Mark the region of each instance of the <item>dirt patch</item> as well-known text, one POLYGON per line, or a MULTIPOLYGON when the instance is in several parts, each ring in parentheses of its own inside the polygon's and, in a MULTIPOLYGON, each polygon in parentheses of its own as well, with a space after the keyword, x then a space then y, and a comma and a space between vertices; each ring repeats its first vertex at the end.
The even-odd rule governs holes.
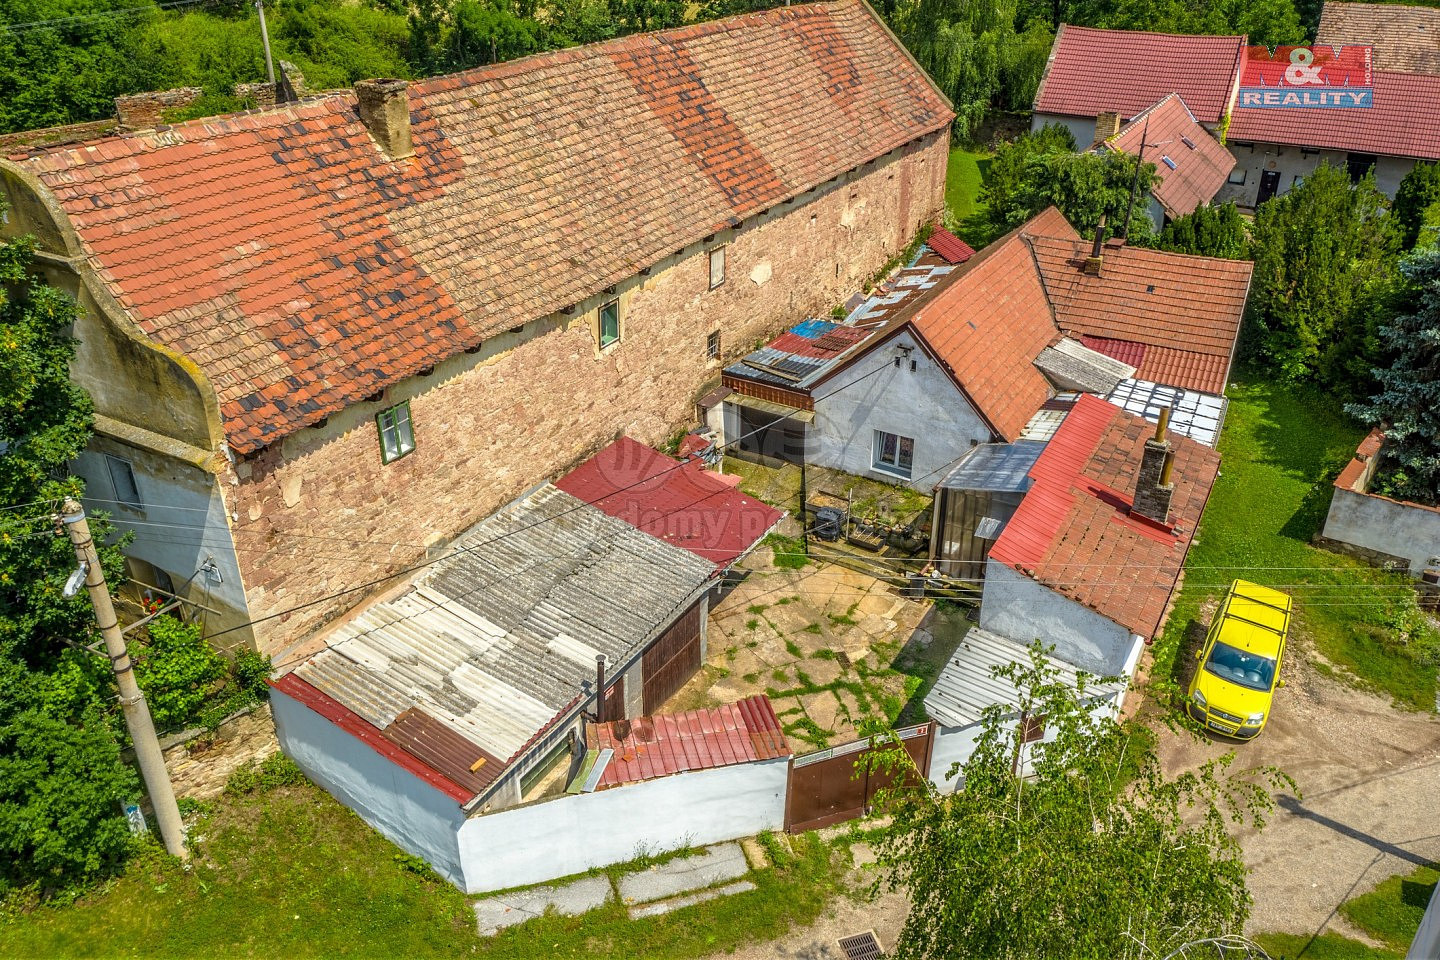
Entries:
POLYGON ((1254 743, 1236 745, 1209 739, 1198 741, 1161 729, 1159 753, 1168 772, 1190 769, 1233 748, 1238 770, 1273 764, 1295 779, 1300 797, 1281 795, 1279 808, 1264 831, 1247 829, 1240 833, 1255 903, 1247 932, 1280 931, 1310 935, 1328 929, 1356 936, 1336 913, 1339 904, 1392 874, 1409 870, 1417 863, 1440 860, 1440 832, 1435 825, 1435 784, 1440 781, 1440 717, 1396 710, 1387 699, 1338 682, 1315 667, 1309 651, 1299 645, 1285 670, 1287 686, 1277 692, 1271 722, 1254 743))

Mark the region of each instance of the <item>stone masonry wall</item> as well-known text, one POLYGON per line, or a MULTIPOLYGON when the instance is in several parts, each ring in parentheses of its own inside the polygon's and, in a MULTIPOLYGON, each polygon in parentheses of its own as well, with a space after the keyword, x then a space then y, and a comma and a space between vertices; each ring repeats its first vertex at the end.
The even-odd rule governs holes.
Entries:
POLYGON ((531 321, 522 332, 503 334, 477 354, 440 363, 433 374, 392 387, 382 401, 360 404, 234 465, 224 483, 251 616, 260 619, 309 602, 315 604, 257 626, 257 647, 278 654, 362 599, 366 591, 321 599, 390 574, 430 554, 528 488, 560 473, 623 433, 653 444, 694 421, 694 400, 728 362, 806 316, 824 315, 864 283, 942 209, 948 139, 943 131, 896 152, 679 255, 621 288, 622 341, 601 352, 595 343, 596 307, 610 297, 596 297, 571 316, 531 321), (375 417, 380 410, 409 399, 417 449, 388 465, 381 465, 375 417), (727 242, 727 277, 722 287, 708 290, 708 248, 727 242), (706 337, 717 329, 721 336, 721 360, 706 359, 706 337))
POLYGON ((269 704, 264 704, 251 712, 226 721, 211 735, 203 733, 183 735, 162 744, 166 765, 178 797, 191 797, 202 800, 219 796, 233 773, 239 768, 262 761, 279 749, 269 704))

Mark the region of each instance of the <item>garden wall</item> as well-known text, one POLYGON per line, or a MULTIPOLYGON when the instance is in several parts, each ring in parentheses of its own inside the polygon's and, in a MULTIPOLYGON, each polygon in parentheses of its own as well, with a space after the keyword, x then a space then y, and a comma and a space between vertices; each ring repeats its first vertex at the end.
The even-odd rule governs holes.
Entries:
POLYGON ((1327 548, 1359 557, 1375 565, 1407 570, 1417 576, 1427 568, 1440 567, 1440 508, 1393 499, 1367 492, 1374 475, 1383 443, 1383 433, 1377 428, 1360 445, 1354 457, 1335 480, 1335 491, 1319 543, 1327 548))

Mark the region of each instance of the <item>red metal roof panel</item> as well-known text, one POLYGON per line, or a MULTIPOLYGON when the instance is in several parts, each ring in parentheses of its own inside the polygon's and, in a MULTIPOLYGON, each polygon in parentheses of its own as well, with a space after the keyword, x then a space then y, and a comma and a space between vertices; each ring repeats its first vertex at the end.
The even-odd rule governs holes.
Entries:
POLYGON ((936 228, 925 243, 933 250, 948 264, 960 264, 965 262, 975 255, 975 250, 958 237, 943 228, 936 228))
POLYGON ((749 496, 704 470, 698 461, 677 461, 631 438, 624 436, 554 483, 559 489, 652 536, 702 557, 721 569, 729 566, 754 546, 782 517, 781 512, 749 496))
POLYGON ((599 789, 681 773, 788 756, 791 752, 768 698, 757 695, 733 704, 670 715, 655 715, 591 725, 587 728, 587 746, 591 749, 611 749, 615 754, 599 780, 599 789))

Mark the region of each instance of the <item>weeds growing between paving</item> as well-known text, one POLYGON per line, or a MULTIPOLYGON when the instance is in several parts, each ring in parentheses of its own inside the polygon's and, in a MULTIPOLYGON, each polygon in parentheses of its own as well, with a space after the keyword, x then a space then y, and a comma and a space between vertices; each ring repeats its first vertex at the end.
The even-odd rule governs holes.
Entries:
POLYGON ((1434 710, 1437 672, 1436 638, 1416 617, 1411 580, 1312 545, 1312 539, 1323 527, 1336 477, 1365 433, 1361 426, 1344 415, 1334 399, 1311 389, 1275 383, 1263 374, 1247 373, 1229 390, 1230 404, 1221 444, 1222 467, 1186 565, 1186 580, 1164 634, 1155 647, 1155 678, 1182 683, 1191 668, 1190 654, 1208 626, 1208 601, 1219 596, 1233 578, 1244 578, 1283 590, 1295 597, 1297 652, 1311 657, 1324 671, 1389 696, 1406 709, 1434 710))
POLYGON ((1282 933, 1260 934, 1256 938, 1274 960, 1401 960, 1414 938, 1426 908, 1435 891, 1440 872, 1434 864, 1418 867, 1407 874, 1393 876, 1382 881, 1372 890, 1346 901, 1340 908, 1341 915, 1356 927, 1384 946, 1377 948, 1334 932, 1327 932, 1318 936, 1282 933))

